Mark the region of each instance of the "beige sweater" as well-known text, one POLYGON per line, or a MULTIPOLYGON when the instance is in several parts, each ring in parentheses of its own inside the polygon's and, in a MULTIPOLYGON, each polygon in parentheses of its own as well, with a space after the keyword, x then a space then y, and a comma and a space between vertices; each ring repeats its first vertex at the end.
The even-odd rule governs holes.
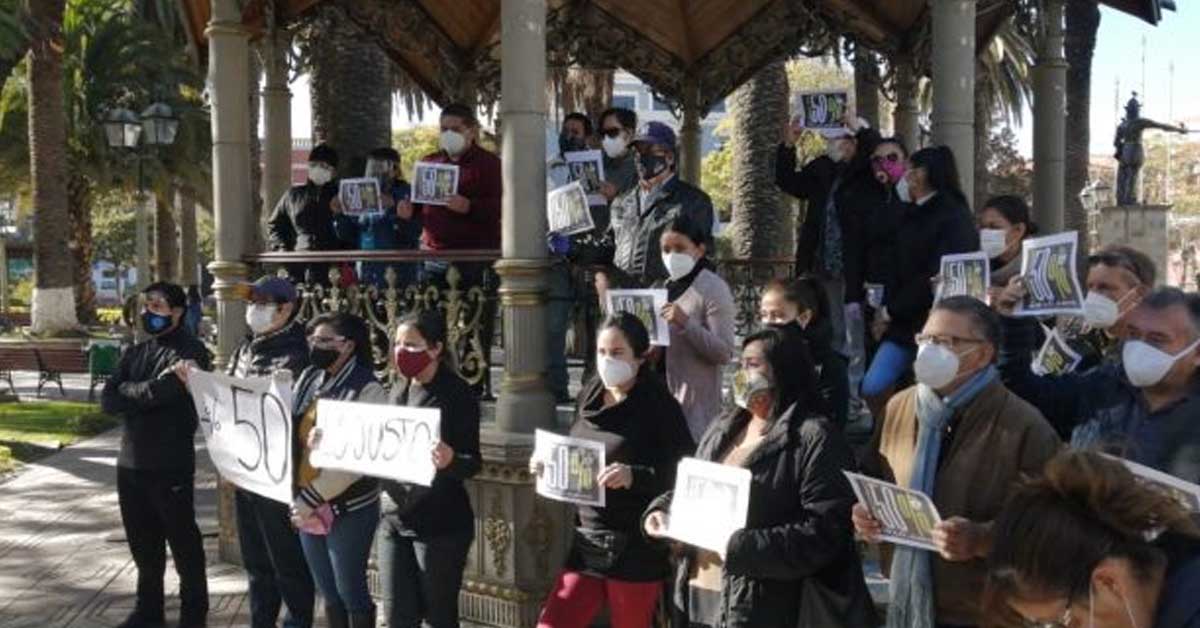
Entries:
POLYGON ((672 394, 682 407, 693 439, 698 442, 710 423, 722 413, 722 369, 727 366, 735 355, 735 321, 736 311, 731 291, 724 279, 707 269, 698 274, 691 285, 675 302, 689 317, 684 327, 670 326, 671 345, 666 348, 667 374, 668 385, 672 394))

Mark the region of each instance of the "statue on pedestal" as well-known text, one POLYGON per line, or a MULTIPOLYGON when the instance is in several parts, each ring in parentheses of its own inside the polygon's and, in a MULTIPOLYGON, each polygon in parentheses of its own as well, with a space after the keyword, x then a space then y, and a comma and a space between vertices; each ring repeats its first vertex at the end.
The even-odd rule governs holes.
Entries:
POLYGON ((1116 205, 1121 206, 1139 205, 1137 185, 1139 174, 1145 160, 1141 139, 1143 131, 1150 128, 1179 133, 1188 133, 1187 129, 1181 125, 1173 126, 1140 117, 1140 105, 1135 91, 1125 107, 1125 116, 1117 128, 1114 144, 1116 150, 1115 157, 1118 163, 1116 190, 1116 205))

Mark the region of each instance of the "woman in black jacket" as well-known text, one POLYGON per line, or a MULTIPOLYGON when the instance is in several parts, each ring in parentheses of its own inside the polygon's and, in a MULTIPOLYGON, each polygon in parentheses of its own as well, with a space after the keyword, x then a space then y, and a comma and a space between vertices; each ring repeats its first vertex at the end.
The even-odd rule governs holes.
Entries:
POLYGON ((430 453, 438 470, 430 487, 384 480, 384 516, 378 533, 378 555, 383 603, 389 626, 396 628, 455 628, 459 625, 458 596, 467 555, 474 538, 474 514, 463 482, 480 471, 479 433, 480 407, 477 397, 449 362, 444 315, 434 310, 400 319, 396 332, 392 361, 404 379, 393 387, 391 400, 394 405, 440 409, 441 440, 430 453))
MULTIPOLYGON (((701 459, 749 469, 752 477, 746 527, 730 535, 724 555, 688 546, 677 567, 673 594, 673 625, 695 628, 729 628, 860 627, 877 625, 850 526, 846 519, 856 498, 842 471, 853 468, 852 452, 837 430, 824 418, 810 411, 816 380, 809 355, 788 343, 780 331, 767 329, 752 335, 743 342, 742 368, 734 382, 734 400, 737 405, 709 429, 695 454, 701 459), (793 377, 793 373, 806 373, 806 378, 793 377)), ((649 537, 660 538, 667 527, 672 493, 668 492, 655 499, 646 512, 642 528, 649 537)))
POLYGON ((895 240, 894 274, 884 290, 883 304, 876 323, 882 339, 862 384, 862 393, 874 409, 883 407, 897 381, 911 366, 916 355, 915 336, 923 327, 933 303, 935 287, 933 281, 939 275, 941 258, 945 255, 979 251, 979 235, 959 183, 958 171, 952 151, 946 145, 920 149, 910 157, 907 172, 897 185, 898 196, 905 202, 895 240))
MULTIPOLYGON (((682 411, 663 381, 644 363, 650 336, 639 318, 626 312, 611 315, 600 327, 597 340, 597 375, 580 393, 576 417, 569 436, 603 443, 607 465, 595 480, 606 488, 604 507, 580 505, 577 509, 577 526, 567 561, 544 605, 538 621, 538 628, 586 628, 600 609, 607 604, 613 628, 644 628, 649 626, 668 571, 667 549, 641 535, 640 516, 653 498, 673 486, 678 460, 692 453, 695 447, 682 411)), ((530 462, 531 472, 539 476, 544 467, 536 451, 530 462)))

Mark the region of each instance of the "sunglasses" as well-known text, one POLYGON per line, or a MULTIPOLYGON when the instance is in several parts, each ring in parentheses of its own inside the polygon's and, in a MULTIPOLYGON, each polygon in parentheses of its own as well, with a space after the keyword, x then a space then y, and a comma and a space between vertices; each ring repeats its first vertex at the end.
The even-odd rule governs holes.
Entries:
POLYGON ((616 138, 622 133, 623 129, 619 128, 607 128, 601 130, 601 134, 606 137, 612 138, 616 138))
POLYGON ((885 162, 894 163, 900 161, 901 158, 899 154, 891 153, 893 154, 881 155, 877 155, 872 157, 872 162, 877 164, 885 162))

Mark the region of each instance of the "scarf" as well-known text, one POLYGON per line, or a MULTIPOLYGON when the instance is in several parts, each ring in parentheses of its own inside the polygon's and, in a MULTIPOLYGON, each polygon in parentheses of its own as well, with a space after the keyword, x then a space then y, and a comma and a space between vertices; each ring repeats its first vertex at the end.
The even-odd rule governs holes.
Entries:
POLYGON ((702 257, 697 261, 692 270, 686 275, 677 280, 668 280, 665 285, 667 290, 667 302, 674 302, 684 294, 690 287, 696 278, 705 269, 714 270, 712 264, 707 257, 702 257))
MULTIPOLYGON (((914 466, 908 487, 933 496, 936 476, 946 426, 958 410, 971 403, 975 397, 999 376, 995 366, 988 366, 970 379, 960 388, 944 400, 928 386, 917 385, 917 416, 919 425, 914 466)), ((887 628, 935 628, 936 615, 932 573, 933 557, 929 551, 899 545, 895 550, 890 577, 891 603, 887 619, 887 628)))

